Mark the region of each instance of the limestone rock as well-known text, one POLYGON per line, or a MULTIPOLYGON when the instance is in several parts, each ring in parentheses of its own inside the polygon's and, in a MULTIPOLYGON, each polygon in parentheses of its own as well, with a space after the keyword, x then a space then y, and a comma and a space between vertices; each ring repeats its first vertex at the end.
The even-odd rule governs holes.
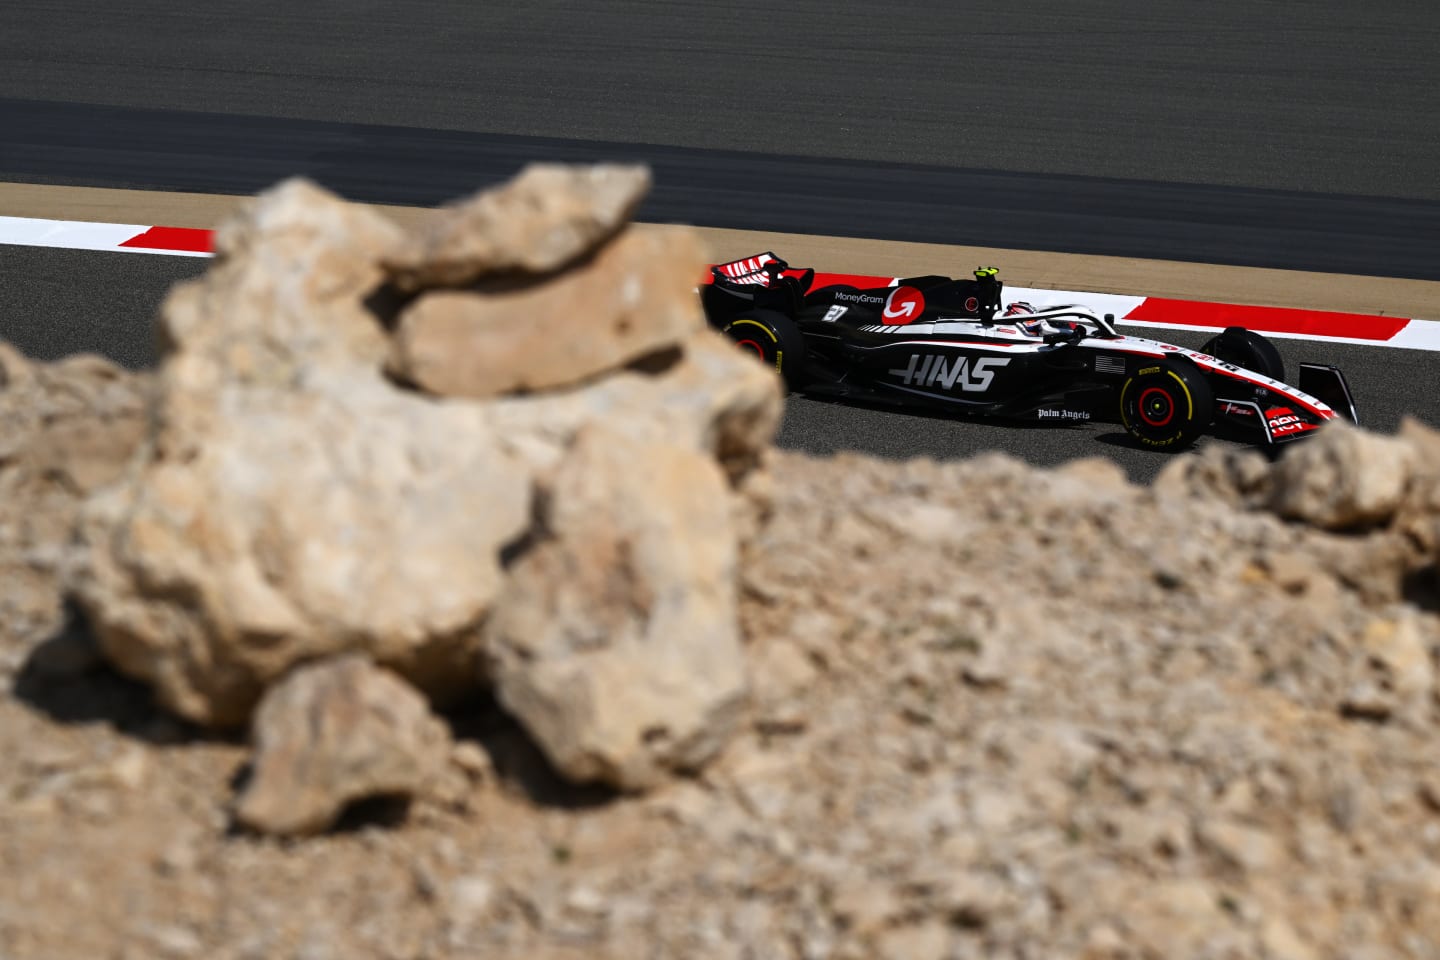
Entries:
POLYGON ((1402 421, 1397 437, 1408 444, 1414 452, 1416 464, 1406 503, 1395 519, 1394 526, 1409 542, 1422 557, 1427 555, 1432 564, 1431 601, 1440 601, 1440 431, 1406 416, 1402 421))
POLYGON ((943 960, 950 955, 952 935, 947 924, 938 918, 915 925, 900 926, 882 933, 879 937, 876 956, 889 960, 943 960))
POLYGON ((35 482, 57 483, 73 496, 81 496, 117 480, 143 437, 148 385, 144 377, 124 370, 105 358, 89 354, 72 355, 50 365, 32 363, 7 344, 0 342, 0 448, 0 466, 16 472, 12 475, 18 483, 21 471, 35 482))
POLYGON ((1164 880, 1133 891, 1125 912, 1124 921, 1132 948, 1142 956, 1184 955, 1189 956, 1203 955, 1215 940, 1223 936, 1227 924, 1219 906, 1220 895, 1206 883, 1196 880, 1164 880))
POLYGON ((392 375, 434 394, 479 397, 566 387, 660 351, 677 349, 682 341, 705 325, 694 287, 705 258, 695 232, 685 229, 643 231, 630 228, 598 251, 592 258, 550 279, 483 286, 463 291, 441 290, 424 294, 400 315, 388 368, 392 375))
POLYGON ((1416 457, 1413 447, 1402 439, 1384 437, 1356 429, 1344 421, 1333 421, 1321 429, 1315 437, 1288 451, 1273 471, 1274 484, 1269 507, 1282 516, 1304 521, 1324 529, 1339 530, 1387 521, 1395 514, 1405 495, 1416 457))
POLYGON ((1195 454, 1184 454, 1174 458, 1160 471, 1152 485, 1157 494, 1168 497, 1217 499, 1236 506, 1252 504, 1267 494, 1271 481, 1270 470, 1263 455, 1254 450, 1208 445, 1195 454))
POLYGON ((1408 415, 1402 420, 1396 435, 1411 446, 1415 452, 1418 465, 1422 465, 1426 476, 1434 479, 1440 472, 1440 431, 1408 415))
POLYGON ((1284 917, 1276 915, 1267 917, 1262 928, 1260 936, 1266 955, 1277 960, 1316 960, 1320 956, 1284 917))
POLYGON ((594 382, 584 389, 500 398, 484 407, 493 429, 540 471, 555 468, 577 432, 585 425, 595 423, 642 443, 667 443, 704 453, 718 460, 733 485, 752 474, 773 441, 784 408, 779 378, 772 370, 747 360, 719 333, 702 329, 689 338, 674 365, 658 373, 627 369, 594 382))
POLYGON ((407 292, 436 287, 460 287, 484 276, 513 273, 544 274, 563 268, 598 247, 626 224, 650 187, 650 171, 644 166, 599 165, 585 168, 534 163, 509 182, 452 205, 433 220, 417 240, 388 256, 384 264, 394 286, 407 292))
POLYGON ((88 642, 59 633, 64 621, 62 599, 69 544, 84 496, 119 480, 144 438, 149 379, 94 355, 74 355, 53 364, 33 363, 7 344, 0 342, 0 678, 28 663, 46 677, 84 669, 93 662, 88 642))
POLYGON ((710 459, 675 447, 637 443, 611 431, 592 427, 582 430, 556 473, 545 500, 544 538, 513 566, 504 598, 486 625, 486 655, 499 700, 529 729, 556 768, 575 781, 599 780, 626 790, 650 787, 672 770, 694 770, 718 751, 735 725, 747 688, 736 619, 735 546, 723 476, 710 459))
POLYGON ((196 451, 184 461, 157 455, 129 486, 113 488, 88 503, 81 526, 87 564, 75 587, 107 655, 121 670, 153 684, 165 703, 186 718, 205 725, 234 726, 243 723, 266 684, 297 662, 352 649, 364 650, 442 699, 466 675, 477 649, 477 624, 501 586, 500 552, 529 526, 529 476, 502 450, 476 410, 432 405, 375 381, 341 393, 235 394, 230 415, 203 436, 184 439, 196 451))
POLYGON ((815 680, 818 671, 800 646, 787 640, 777 639, 751 647, 748 652, 750 685, 757 708, 757 722, 772 730, 790 730, 803 728, 806 717, 798 708, 803 699, 802 693, 815 680))
POLYGON ((1270 869, 1282 859, 1279 843, 1265 831, 1244 824, 1226 820, 1218 820, 1202 824, 1199 831, 1200 840, 1207 850, 1235 869, 1256 873, 1270 869))
POLYGON ((412 796, 437 779, 449 757, 450 741, 446 726, 433 715, 421 695, 393 673, 374 666, 362 655, 349 655, 298 668, 268 692, 255 716, 252 738, 256 748, 252 774, 236 807, 238 820, 255 831, 281 835, 309 834, 327 829, 351 802, 375 796, 412 796))
POLYGON ((1384 719, 1396 714, 1421 724, 1428 714, 1435 681, 1434 663, 1417 617, 1408 614, 1395 618, 1378 618, 1370 622, 1358 639, 1354 653, 1361 669, 1356 671, 1358 677, 1341 702, 1342 711, 1352 715, 1374 719, 1384 719))
MULTIPOLYGON (((598 421, 645 443, 663 442, 721 463, 733 485, 755 471, 779 424, 781 395, 773 373, 750 364, 701 323, 691 285, 700 255, 690 232, 628 233, 606 246, 596 258, 527 291, 558 326, 490 373, 512 376, 511 385, 566 387, 483 402, 429 397, 395 385, 381 369, 391 349, 386 325, 397 308, 380 263, 402 243, 398 228, 303 181, 291 181, 259 197, 220 229, 216 264, 203 278, 178 288, 162 307, 163 355, 145 453, 125 482, 93 497, 82 518, 80 568, 73 587, 109 661, 155 688, 164 705, 194 722, 219 727, 243 725, 266 686, 296 663, 361 650, 442 701, 475 688, 480 625, 503 586, 501 559, 529 530, 536 479, 555 467, 579 430, 598 421), (565 361, 548 367, 541 342, 560 348, 565 361)), ((453 213, 446 242, 464 253, 495 242, 514 256, 503 269, 548 269, 568 263, 618 230, 649 177, 642 170, 553 170, 536 172, 453 213)), ((480 363, 494 347, 474 342, 448 344, 437 353, 480 363)), ((488 323, 517 308, 510 295, 497 295, 488 323)), ((432 296, 485 299, 475 291, 432 296)))
POLYGON ((168 375, 196 390, 214 386, 221 375, 240 382, 286 386, 309 364, 372 365, 383 358, 388 346, 381 320, 370 300, 385 281, 378 261, 404 239, 399 227, 369 208, 348 202, 302 178, 294 178, 262 193, 218 226, 215 236, 215 262, 202 278, 175 286, 162 309, 159 323, 162 351, 170 357, 168 375))
POLYGON ((110 661, 156 688, 163 703, 190 720, 219 727, 243 724, 265 686, 295 663, 348 650, 362 650, 442 698, 473 673, 478 623, 500 585, 499 552, 529 525, 530 475, 500 444, 477 407, 436 402, 396 388, 382 376, 385 333, 367 305, 381 279, 377 260, 396 235, 388 222, 298 181, 263 195, 221 229, 216 268, 168 297, 160 318, 167 335, 147 453, 125 482, 90 499, 81 522, 83 561, 74 588, 110 661))

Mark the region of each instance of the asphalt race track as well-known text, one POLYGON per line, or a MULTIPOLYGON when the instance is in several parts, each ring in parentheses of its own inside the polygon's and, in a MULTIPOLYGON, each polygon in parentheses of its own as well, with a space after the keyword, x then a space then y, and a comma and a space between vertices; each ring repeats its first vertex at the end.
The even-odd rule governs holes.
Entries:
POLYGON ((252 194, 289 175, 303 174, 354 200, 398 205, 436 205, 509 177, 528 162, 647 162, 656 184, 637 216, 648 221, 819 235, 848 236, 1440 280, 1440 202, 1368 196, 1319 195, 1256 188, 1006 172, 871 161, 352 124, 0 99, 0 125, 10 142, 0 159, 0 180, 205 193, 252 194))
MULTIPOLYGON (((7 291, 0 333, 28 355, 50 360, 82 350, 102 353, 129 367, 149 367, 155 362, 152 321, 160 301, 171 283, 201 274, 208 259, 0 246, 0 269, 7 291)), ((1106 456, 1121 464, 1135 481, 1149 479, 1166 463, 1168 455, 1135 449, 1117 424, 1089 424, 1073 426, 1024 425, 919 415, 791 396, 779 440, 782 446, 823 455, 851 449, 889 458, 916 457, 957 458, 997 449, 1039 465, 1054 465, 1080 456, 1106 456)), ((1440 392, 1433 389, 1436 353, 1276 340, 1293 377, 1296 361, 1309 360, 1338 364, 1349 379, 1363 423, 1384 431, 1393 431, 1406 411, 1440 425, 1440 392)), ((1179 336, 1173 341, 1196 348, 1209 334, 1179 336)))
POLYGON ((526 159, 645 159, 656 165, 658 187, 643 216, 725 227, 1440 279, 1440 96, 1440 7, 1422 0, 1390 0, 1359 13, 1349 0, 1271 3, 1171 0, 1022 0, 985 7, 939 0, 894 5, 626 0, 589 5, 547 0, 504 7, 467 0, 321 0, 308 4, 263 0, 185 6, 158 0, 103 6, 88 0, 49 0, 8 9, 0 41, 0 180, 248 194, 288 174, 305 173, 357 200, 431 205, 509 175, 526 159))
POLYGON ((1395 0, 1359 5, 1350 0, 1211 0, 1010 0, 997 4, 906 0, 885 5, 827 0, 607 0, 603 3, 545 0, 505 4, 458 0, 231 0, 189 5, 166 0, 44 0, 7 4, 0 39, 0 96, 17 99, 699 148, 994 170, 1440 200, 1440 96, 1440 8, 1427 0, 1395 0))
MULTIPOLYGON (((169 0, 51 0, 8 7, 0 37, 0 180, 245 194, 292 173, 305 173, 358 200, 432 204, 506 176, 527 159, 647 159, 660 182, 643 216, 710 225, 1440 280, 1440 6, 1424 0, 1275 2, 1159 0, 1023 0, 986 7, 936 0, 891 4, 622 0, 590 5, 548 0, 502 6, 463 0, 256 0, 180 6, 169 0)), ((137 367, 154 361, 148 324, 167 284, 204 269, 205 260, 0 247, 0 336, 43 358, 90 348, 137 367)), ((1041 464, 1103 452, 1139 478, 1151 475, 1166 458, 1126 448, 1112 426, 1011 428, 793 399, 781 441, 819 453, 851 448, 888 456, 957 456, 997 447, 1041 464)), ((1439 424, 1434 354, 1280 341, 1286 360, 1325 359, 1346 369, 1367 425, 1390 430, 1405 411, 1439 424)))

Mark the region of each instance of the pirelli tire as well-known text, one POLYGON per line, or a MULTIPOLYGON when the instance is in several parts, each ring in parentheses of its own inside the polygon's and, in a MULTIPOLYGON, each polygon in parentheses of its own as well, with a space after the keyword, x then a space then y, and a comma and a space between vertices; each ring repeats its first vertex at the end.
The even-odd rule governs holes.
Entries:
POLYGON ((1212 420, 1214 402, 1210 385, 1198 367, 1190 361, 1168 358, 1148 361, 1125 379, 1119 392, 1120 420, 1127 432, 1141 447, 1162 451, 1177 451, 1185 449, 1206 432, 1212 420))
POLYGON ((721 331, 742 349, 753 354, 762 362, 776 370, 791 389, 799 389, 806 384, 806 348, 803 336, 795 322, 780 312, 766 310, 755 310, 730 320, 721 331))
POLYGON ((1281 382, 1285 379, 1284 363, 1279 351, 1270 340, 1255 332, 1237 326, 1227 328, 1204 344, 1200 352, 1209 354, 1223 361, 1281 382))

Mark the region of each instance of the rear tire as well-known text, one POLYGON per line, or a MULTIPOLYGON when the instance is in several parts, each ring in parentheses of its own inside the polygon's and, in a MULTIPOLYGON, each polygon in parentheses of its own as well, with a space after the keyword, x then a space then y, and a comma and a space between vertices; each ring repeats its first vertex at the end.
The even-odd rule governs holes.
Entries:
POLYGON ((1271 341, 1259 334, 1238 326, 1228 328, 1201 346, 1200 352, 1209 354, 1223 361, 1284 383, 1284 364, 1280 354, 1271 341))
POLYGON ((733 319, 722 328, 722 332, 744 350, 775 370, 792 390, 804 387, 806 380, 806 348, 803 336, 795 322, 779 312, 768 310, 753 310, 733 319))
POLYGON ((1211 423, 1213 412, 1213 395, 1207 379, 1194 364, 1166 358, 1145 367, 1126 379, 1120 390, 1120 419, 1127 432, 1144 448, 1176 452, 1189 446, 1204 433, 1211 423))

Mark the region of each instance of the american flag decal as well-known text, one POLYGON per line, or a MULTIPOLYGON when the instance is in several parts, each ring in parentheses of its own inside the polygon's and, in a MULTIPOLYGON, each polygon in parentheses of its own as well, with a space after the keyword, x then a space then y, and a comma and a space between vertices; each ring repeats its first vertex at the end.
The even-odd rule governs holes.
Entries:
POLYGON ((1095 358, 1095 369, 1097 373, 1118 375, 1124 373, 1126 369, 1126 361, 1122 358, 1100 355, 1095 358))

